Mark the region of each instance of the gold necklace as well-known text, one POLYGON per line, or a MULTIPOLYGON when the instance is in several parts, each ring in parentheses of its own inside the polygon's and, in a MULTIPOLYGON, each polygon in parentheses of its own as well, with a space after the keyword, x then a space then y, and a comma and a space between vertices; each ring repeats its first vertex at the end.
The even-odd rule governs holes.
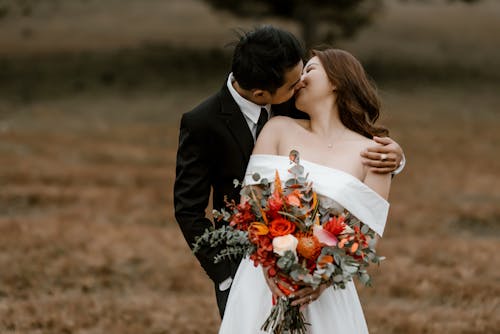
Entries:
MULTIPOLYGON (((338 141, 343 135, 347 128, 345 127, 344 127, 340 134, 337 137, 333 142, 338 141)), ((333 143, 331 142, 327 144, 328 149, 332 149, 333 147, 333 143)))

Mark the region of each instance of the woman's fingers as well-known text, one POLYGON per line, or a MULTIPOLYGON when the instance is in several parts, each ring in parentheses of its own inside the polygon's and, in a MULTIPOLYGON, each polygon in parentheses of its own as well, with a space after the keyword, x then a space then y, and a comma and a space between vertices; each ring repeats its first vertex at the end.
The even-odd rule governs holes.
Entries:
POLYGON ((307 287, 299 290, 294 294, 295 298, 291 304, 293 306, 300 305, 304 305, 309 303, 317 299, 318 295, 318 289, 315 290, 310 287, 307 287))
POLYGON ((271 291, 274 296, 279 297, 285 297, 285 294, 279 288, 277 284, 277 280, 275 280, 275 278, 269 276, 268 273, 267 268, 261 268, 263 269, 263 273, 267 284, 271 291))
POLYGON ((313 302, 319 298, 323 292, 329 285, 325 283, 321 284, 318 288, 314 289, 310 287, 304 288, 297 291, 295 300, 291 303, 292 306, 296 306, 299 305, 303 307, 313 302))

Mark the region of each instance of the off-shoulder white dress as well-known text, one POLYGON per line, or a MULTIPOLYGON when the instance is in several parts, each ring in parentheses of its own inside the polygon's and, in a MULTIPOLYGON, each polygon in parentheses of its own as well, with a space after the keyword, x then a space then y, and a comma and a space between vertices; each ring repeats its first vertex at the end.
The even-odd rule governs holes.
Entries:
MULTIPOLYGON (((308 176, 308 180, 312 181, 314 190, 320 195, 333 200, 369 226, 381 236, 384 229, 389 207, 388 202, 354 176, 343 171, 302 160, 300 162, 308 176)), ((266 283, 260 266, 256 268, 249 259, 243 259, 233 281, 219 334, 248 334, 265 333, 259 329, 269 314, 272 306, 272 295, 266 283)), ((354 283, 349 281, 345 289, 336 289, 330 288, 324 291, 319 299, 308 305, 303 311, 307 322, 311 324, 308 328, 308 332, 314 334, 357 334, 368 333, 367 327, 363 312, 354 283)), ((262 178, 273 181, 277 169, 281 179, 286 180, 292 176, 288 171, 291 166, 288 156, 264 155, 251 155, 246 174, 245 184, 255 184, 251 174, 258 172, 262 178)))

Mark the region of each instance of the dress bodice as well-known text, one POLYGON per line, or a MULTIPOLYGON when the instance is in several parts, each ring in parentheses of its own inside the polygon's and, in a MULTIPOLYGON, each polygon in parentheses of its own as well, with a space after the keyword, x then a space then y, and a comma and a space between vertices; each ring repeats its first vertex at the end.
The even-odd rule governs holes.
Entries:
MULTIPOLYGON (((300 165, 304 166, 305 173, 309 181, 312 181, 313 188, 318 194, 334 200, 361 221, 369 226, 378 234, 382 236, 387 218, 389 207, 389 203, 382 197, 372 189, 351 174, 340 170, 300 159, 300 165)), ((294 176, 288 171, 293 165, 288 156, 271 155, 263 154, 254 154, 250 158, 244 181, 245 186, 259 183, 252 178, 253 173, 258 173, 263 178, 273 181, 277 170, 281 180, 285 180, 294 176)))

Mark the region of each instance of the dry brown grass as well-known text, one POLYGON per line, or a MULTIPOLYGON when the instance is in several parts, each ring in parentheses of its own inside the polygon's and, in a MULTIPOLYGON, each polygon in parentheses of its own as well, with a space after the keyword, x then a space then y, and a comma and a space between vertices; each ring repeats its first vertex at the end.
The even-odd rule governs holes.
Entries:
MULTIPOLYGON (((172 216, 172 189, 179 114, 209 92, 190 87, 161 96, 145 93, 134 96, 82 96, 25 105, 2 104, 1 109, 7 111, 2 118, 0 180, 1 184, 0 199, 0 332, 20 333, 215 333, 219 322, 211 285, 185 244, 172 216)), ((499 327, 500 270, 496 256, 500 234, 498 205, 499 197, 499 161, 495 154, 499 138, 496 104, 500 102, 494 90, 487 87, 415 88, 409 91, 389 86, 382 90, 387 109, 384 119, 405 149, 408 159, 406 171, 394 180, 391 197, 392 207, 386 235, 380 244, 380 252, 389 258, 379 269, 374 269, 375 288, 360 288, 360 295, 372 333, 494 333, 499 327)))

